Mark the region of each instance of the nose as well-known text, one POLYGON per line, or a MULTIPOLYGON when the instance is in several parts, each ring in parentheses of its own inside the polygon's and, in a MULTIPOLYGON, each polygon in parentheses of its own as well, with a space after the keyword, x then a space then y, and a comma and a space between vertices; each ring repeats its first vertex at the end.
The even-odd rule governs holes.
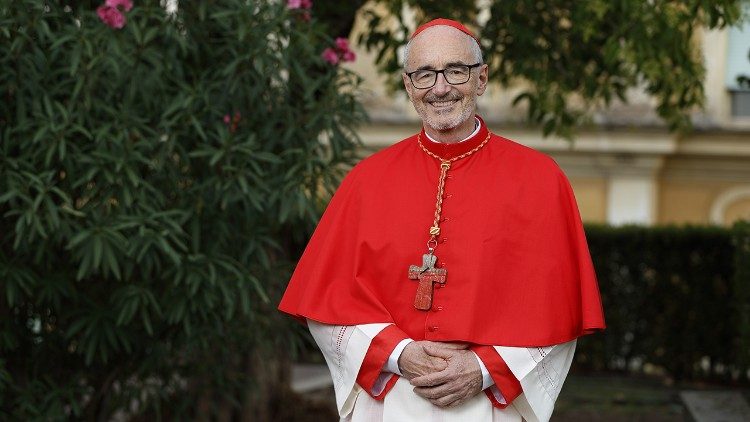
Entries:
POLYGON ((451 89, 451 85, 447 81, 442 73, 439 73, 436 78, 436 82, 432 89, 435 94, 439 96, 442 96, 448 93, 451 89))

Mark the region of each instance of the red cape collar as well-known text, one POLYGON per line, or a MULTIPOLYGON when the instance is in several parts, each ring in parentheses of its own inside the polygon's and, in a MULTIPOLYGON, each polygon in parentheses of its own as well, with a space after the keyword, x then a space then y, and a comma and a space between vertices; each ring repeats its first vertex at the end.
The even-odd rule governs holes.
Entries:
POLYGON ((424 128, 422 130, 419 137, 423 146, 429 151, 443 159, 450 159, 470 151, 482 143, 486 138, 489 132, 485 123, 479 116, 476 116, 479 121, 480 127, 477 133, 470 138, 464 141, 456 143, 444 143, 434 142, 427 138, 424 128))

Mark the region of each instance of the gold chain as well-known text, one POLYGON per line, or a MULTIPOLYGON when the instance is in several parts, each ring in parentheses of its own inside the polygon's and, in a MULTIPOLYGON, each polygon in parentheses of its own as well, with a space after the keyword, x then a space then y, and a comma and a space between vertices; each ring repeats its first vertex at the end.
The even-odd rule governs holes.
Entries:
POLYGON ((489 140, 492 134, 488 132, 486 137, 480 145, 465 153, 446 160, 431 152, 421 143, 421 133, 418 135, 417 142, 424 152, 440 161, 441 171, 438 186, 436 205, 433 224, 429 230, 430 238, 427 245, 430 252, 434 250, 437 245, 437 241, 436 237, 440 234, 440 229, 439 224, 442 211, 442 205, 444 193, 445 180, 452 163, 468 156, 476 152, 484 146, 489 140))
POLYGON ((419 145, 424 152, 433 157, 442 162, 440 163, 446 162, 451 163, 458 160, 466 157, 474 153, 483 147, 489 140, 492 134, 488 132, 486 138, 478 146, 471 150, 465 153, 447 160, 443 159, 437 155, 431 152, 422 144, 421 139, 421 132, 418 136, 417 140, 419 145))

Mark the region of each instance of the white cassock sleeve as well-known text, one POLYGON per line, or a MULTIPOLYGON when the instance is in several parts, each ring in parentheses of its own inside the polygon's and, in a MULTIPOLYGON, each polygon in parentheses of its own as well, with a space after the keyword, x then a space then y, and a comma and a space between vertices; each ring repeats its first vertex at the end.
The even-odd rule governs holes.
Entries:
MULTIPOLYGON (((531 348, 519 347, 493 346, 506 363, 513 374, 520 382, 523 392, 512 403, 527 422, 542 421, 548 421, 552 414, 553 409, 569 370, 573 359, 577 340, 575 339, 568 342, 551 346, 531 348)), ((497 390, 496 386, 492 386, 493 390, 497 390)))
MULTIPOLYGON (((514 400, 511 405, 527 422, 548 421, 552 413, 554 405, 572 362, 576 340, 565 343, 546 347, 533 348, 493 346, 522 386, 523 393, 514 400)), ((351 416, 356 402, 358 407, 365 406, 373 407, 365 412, 372 415, 383 415, 383 402, 373 400, 365 393, 364 399, 356 400, 362 389, 356 381, 362 363, 372 341, 389 323, 366 324, 351 326, 343 326, 323 324, 308 319, 308 326, 315 341, 321 350, 332 376, 338 412, 342 420, 351 416)), ((376 384, 376 390, 383 386, 393 374, 384 371, 376 384)), ((493 420, 512 420, 507 417, 500 416, 501 409, 493 408, 493 420)), ((495 385, 489 387, 495 396, 502 403, 504 399, 495 385)), ((485 397, 481 402, 491 407, 489 400, 485 397)))
POLYGON ((347 326, 322 324, 308 319, 308 327, 315 341, 322 352, 332 377, 339 416, 344 419, 351 414, 358 394, 362 389, 356 383, 359 370, 372 340, 376 335, 390 324, 386 323, 367 324, 347 326))

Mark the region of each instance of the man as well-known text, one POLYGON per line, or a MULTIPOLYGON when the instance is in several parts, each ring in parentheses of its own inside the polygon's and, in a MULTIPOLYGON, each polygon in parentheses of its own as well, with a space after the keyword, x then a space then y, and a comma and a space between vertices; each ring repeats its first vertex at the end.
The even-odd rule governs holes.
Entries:
POLYGON ((522 421, 548 420, 572 360, 576 338, 605 327, 598 289, 575 200, 566 178, 551 158, 491 133, 476 114, 476 98, 485 92, 488 76, 477 39, 461 23, 439 18, 416 29, 405 52, 403 80, 407 92, 423 122, 423 131, 375 154, 355 166, 332 199, 298 265, 279 308, 307 323, 331 370, 340 418, 346 421, 522 421))

